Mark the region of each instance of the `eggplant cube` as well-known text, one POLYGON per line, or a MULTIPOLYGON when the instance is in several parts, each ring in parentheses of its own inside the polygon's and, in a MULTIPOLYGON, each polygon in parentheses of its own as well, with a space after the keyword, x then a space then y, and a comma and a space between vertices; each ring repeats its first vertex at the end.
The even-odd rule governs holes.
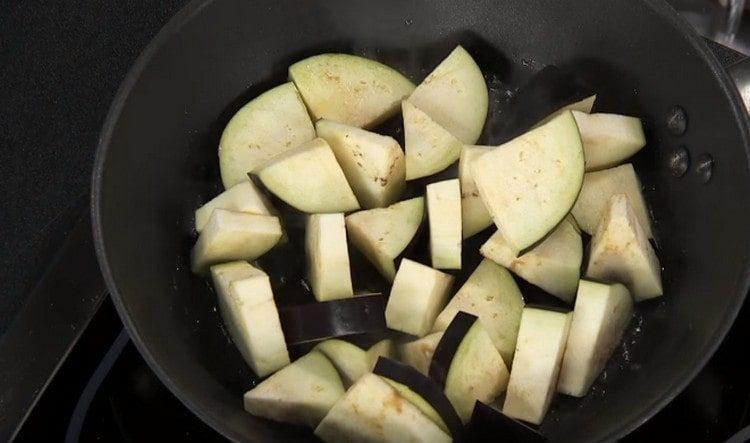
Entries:
POLYGON ((282 422, 315 427, 344 394, 345 390, 338 373, 330 361, 320 352, 314 351, 297 360, 268 378, 251 390, 244 394, 244 409, 254 415, 282 422))
POLYGON ((481 134, 488 113, 488 88, 482 72, 470 54, 462 46, 457 46, 425 79, 414 91, 409 98, 411 102, 424 111, 440 125, 464 143, 469 144, 475 143, 481 134))
POLYGON ((362 207, 367 209, 387 206, 397 201, 405 187, 405 163, 403 150, 397 141, 391 137, 381 135, 358 128, 327 120, 321 120, 316 123, 317 135, 328 142, 349 183, 362 207))
POLYGON ((459 178, 461 190, 462 234, 464 239, 468 238, 493 225, 492 219, 484 203, 481 199, 473 177, 473 164, 484 154, 488 152, 491 147, 485 146, 463 146, 459 160, 459 178))
POLYGON ((403 251, 415 236, 424 218, 424 197, 418 197, 399 202, 388 207, 361 211, 348 215, 345 220, 348 233, 352 242, 388 281, 392 281, 396 273, 394 261, 403 251))
POLYGON ((263 377, 288 365, 290 361, 283 332, 268 276, 246 262, 240 261, 212 266, 211 273, 217 294, 220 311, 232 339, 246 361, 258 376, 263 377))
POLYGON ((631 292, 637 302, 663 295, 663 290, 660 273, 661 266, 644 230, 639 223, 636 213, 627 196, 623 194, 616 194, 610 200, 609 207, 603 217, 591 242, 591 251, 586 276, 593 279, 623 283, 631 292))
POLYGON ((430 248, 432 267, 440 269, 461 269, 461 251, 462 241, 461 218, 461 192, 458 178, 430 184, 426 186, 427 207, 430 235, 430 248))
POLYGON ((356 443, 363 442, 387 442, 398 443, 407 441, 417 443, 448 443, 453 440, 415 406, 400 395, 397 390, 380 377, 371 373, 359 379, 331 409, 315 430, 315 434, 324 441, 329 443, 348 442, 356 443))
POLYGON ((455 137, 448 131, 430 118, 426 113, 408 101, 403 101, 402 108, 404 127, 406 180, 411 180, 432 175, 445 169, 458 159, 463 145, 460 140, 455 137))
POLYGON ((239 212, 262 215, 274 215, 276 211, 268 200, 257 188, 251 181, 244 181, 233 186, 222 193, 205 204, 195 212, 195 222, 196 230, 199 234, 207 224, 214 209, 224 209, 239 212))
POLYGON ((522 315, 518 338, 503 411, 507 416, 539 425, 545 416, 555 392, 572 316, 568 313, 563 313, 533 308, 525 308, 522 315))
POLYGON ((290 82, 268 90, 245 105, 233 116, 222 133, 218 154, 222 180, 225 188, 229 189, 238 183, 249 180, 247 174, 262 166, 269 160, 279 154, 311 140, 315 137, 315 131, 304 103, 296 87, 290 82))
POLYGON ((344 214, 314 214, 309 216, 306 231, 306 252, 309 269, 309 276, 314 296, 319 301, 326 301, 352 297, 353 293, 349 261, 344 214))
POLYGON ((393 284, 385 313, 386 321, 389 328, 421 337, 429 332, 439 312, 445 304, 453 281, 453 277, 419 263, 403 258, 393 284))
POLYGON ((282 236, 281 224, 277 217, 236 212, 219 209, 214 209, 208 223, 199 237, 191 253, 191 266, 194 273, 203 274, 211 264, 239 260, 245 260, 252 261, 264 254, 278 243, 282 236))
POLYGON ((511 362, 516 343, 516 337, 524 304, 522 295, 511 274, 504 268, 485 258, 474 271, 438 316, 433 327, 433 331, 442 331, 447 329, 457 314, 462 311, 475 315, 483 325, 505 362, 511 362))
POLYGON ((585 174, 581 190, 571 212, 581 230, 593 236, 597 227, 607 210, 611 197, 616 194, 623 194, 627 196, 640 225, 648 238, 653 238, 647 206, 641 191, 641 184, 631 163, 627 163, 614 168, 591 172, 585 174))
POLYGON ((611 285, 581 280, 576 299, 570 330, 557 387, 558 392, 573 396, 580 397, 585 395, 594 381, 601 372, 613 351, 620 343, 623 333, 633 315, 633 303, 630 293, 621 283, 611 285))
POLYGON ((327 213, 346 212, 359 209, 359 204, 351 188, 328 143, 319 137, 275 157, 255 172, 265 187, 286 203, 303 212, 310 213, 327 213))
POLYGON ((586 167, 587 171, 612 167, 632 156, 646 145, 646 141, 641 121, 637 118, 623 115, 599 113, 591 114, 574 111, 573 114, 580 131, 584 149, 586 167))
POLYGON ((446 396, 450 401, 464 424, 469 420, 476 401, 490 403, 504 391, 508 383, 508 369, 500 354, 495 347, 489 335, 476 316, 461 311, 453 320, 444 334, 434 354, 430 368, 430 377, 443 385, 446 396))
POLYGON ((430 334, 424 337, 401 344, 398 349, 399 359, 403 362, 411 366, 424 375, 428 374, 433 355, 443 335, 443 331, 430 334))
POLYGON ((373 60, 349 54, 328 53, 313 56, 297 62, 289 67, 289 76, 299 90, 314 120, 327 119, 358 127, 373 127, 397 112, 400 101, 410 95, 414 89, 414 85, 404 76, 390 67, 373 60))
POLYGON ((571 111, 566 111, 540 126, 483 155, 480 160, 474 163, 473 176, 480 195, 494 221, 508 244, 516 253, 531 246, 553 230, 572 208, 580 191, 584 174, 584 158, 581 138, 571 111))

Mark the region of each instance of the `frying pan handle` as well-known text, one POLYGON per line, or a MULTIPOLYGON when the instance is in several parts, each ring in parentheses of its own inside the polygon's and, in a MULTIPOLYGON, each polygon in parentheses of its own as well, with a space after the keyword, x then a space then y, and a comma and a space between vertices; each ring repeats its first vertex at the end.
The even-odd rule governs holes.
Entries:
POLYGON ((745 58, 731 65, 727 68, 730 75, 733 79, 744 103, 746 109, 750 114, 750 58, 745 58))

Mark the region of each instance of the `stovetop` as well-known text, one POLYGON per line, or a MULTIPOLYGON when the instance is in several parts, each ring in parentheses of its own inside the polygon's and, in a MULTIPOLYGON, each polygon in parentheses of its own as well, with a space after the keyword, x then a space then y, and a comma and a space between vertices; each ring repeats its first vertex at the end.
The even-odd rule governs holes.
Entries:
MULTIPOLYGON (((0 193, 7 196, 0 204, 0 236, 6 243, 0 256, 0 280, 4 284, 0 305, 0 442, 9 439, 17 431, 16 441, 155 441, 225 441, 185 408, 154 375, 129 340, 106 293, 95 264, 86 204, 91 164, 98 131, 116 87, 139 51, 159 28, 186 1, 178 0, 111 2, 95 0, 30 5, 21 1, 0 9, 0 29, 4 30, 0 50, 0 81, 0 144, 15 149, 0 149, 0 193), (45 324, 54 334, 35 330, 33 324, 45 324)), ((629 441, 668 437, 680 441, 724 441, 750 424, 750 378, 740 356, 745 355, 750 334, 750 307, 746 304, 722 346, 688 388, 663 410, 624 440, 629 441)), ((715 19, 723 13, 718 3, 702 0, 677 0, 673 1, 705 37, 720 38, 727 23, 715 19)), ((740 29, 732 45, 736 49, 750 48, 750 26, 740 29)), ((738 54, 717 49, 726 64, 738 58, 738 54)))

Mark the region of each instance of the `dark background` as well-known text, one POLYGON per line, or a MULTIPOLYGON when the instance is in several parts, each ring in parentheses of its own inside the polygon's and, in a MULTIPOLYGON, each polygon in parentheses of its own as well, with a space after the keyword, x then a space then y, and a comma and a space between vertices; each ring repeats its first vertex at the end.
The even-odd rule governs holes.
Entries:
POLYGON ((142 49, 168 20, 187 0, 90 0, 84 1, 0 0, 0 196, 0 336, 18 310, 75 221, 76 217, 87 206, 91 172, 99 131, 119 84, 142 49))

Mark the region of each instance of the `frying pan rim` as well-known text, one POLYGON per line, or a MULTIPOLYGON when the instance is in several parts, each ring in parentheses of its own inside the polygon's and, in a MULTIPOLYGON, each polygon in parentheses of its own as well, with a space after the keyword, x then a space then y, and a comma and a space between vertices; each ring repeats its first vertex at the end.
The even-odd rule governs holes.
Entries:
MULTIPOLYGON (((234 441, 241 441, 243 436, 223 425, 222 419, 215 418, 176 384, 160 365, 135 327, 128 310, 117 288, 107 257, 102 224, 101 189, 107 154, 116 124, 134 86, 145 68, 163 44, 201 11, 216 0, 192 0, 176 13, 160 30, 139 55, 122 82, 109 109, 99 137, 95 158, 91 192, 91 211, 94 241, 97 259, 112 300, 122 321, 135 345, 149 366, 174 395, 199 418, 221 434, 234 441)), ((667 405, 691 382, 717 350, 734 322, 743 304, 750 285, 750 250, 743 268, 740 288, 741 292, 726 309, 723 320, 715 330, 702 355, 691 368, 684 371, 667 389, 665 394, 643 409, 641 413, 628 418, 621 426, 615 427, 603 437, 601 441, 618 440, 635 430, 667 405)), ((729 98, 734 118, 740 129, 747 162, 750 166, 750 124, 739 94, 726 70, 703 40, 675 10, 663 0, 642 0, 644 4, 673 27, 697 50, 698 54, 709 67, 717 79, 722 90, 729 98)))

